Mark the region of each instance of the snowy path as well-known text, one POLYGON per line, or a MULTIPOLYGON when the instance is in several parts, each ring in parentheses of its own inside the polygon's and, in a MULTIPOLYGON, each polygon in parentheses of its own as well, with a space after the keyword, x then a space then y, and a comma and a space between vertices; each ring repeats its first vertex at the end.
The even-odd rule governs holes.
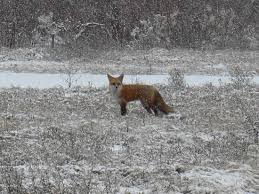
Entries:
MULTIPOLYGON (((99 88, 106 87, 108 83, 106 75, 102 74, 89 74, 91 73, 74 74, 70 76, 66 74, 58 74, 36 73, 24 73, 4 72, 0 72, 0 87, 7 88, 14 86, 24 87, 41 88, 41 89, 45 88, 58 87, 58 86, 67 87, 70 81, 73 87, 77 85, 84 86, 91 86, 99 88)), ((226 83, 230 82, 230 77, 226 76, 202 75, 185 75, 185 80, 188 85, 193 86, 201 86, 205 84, 210 83, 217 86, 221 83, 226 83)), ((125 83, 134 83, 157 84, 168 84, 169 75, 163 74, 157 75, 125 75, 124 80, 125 83)), ((259 76, 255 76, 253 80, 256 84, 259 84, 259 76)))

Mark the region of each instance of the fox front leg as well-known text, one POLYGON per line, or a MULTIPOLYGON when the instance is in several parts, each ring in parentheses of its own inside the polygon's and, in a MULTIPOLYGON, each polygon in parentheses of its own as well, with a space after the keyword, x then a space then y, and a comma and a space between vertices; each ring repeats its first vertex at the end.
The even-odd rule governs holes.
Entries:
POLYGON ((127 111, 126 106, 127 104, 123 102, 124 103, 120 103, 121 111, 121 115, 124 115, 122 116, 126 115, 127 111))

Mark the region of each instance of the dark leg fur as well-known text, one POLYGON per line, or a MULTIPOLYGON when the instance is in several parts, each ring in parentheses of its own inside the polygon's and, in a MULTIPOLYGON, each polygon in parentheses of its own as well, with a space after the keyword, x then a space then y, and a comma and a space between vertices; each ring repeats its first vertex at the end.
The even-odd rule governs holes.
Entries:
POLYGON ((126 106, 126 104, 122 103, 124 104, 120 104, 121 110, 121 115, 126 115, 127 111, 126 106))
POLYGON ((152 114, 152 112, 150 108, 151 107, 144 107, 147 111, 148 113, 152 114))
POLYGON ((152 114, 152 113, 151 109, 149 105, 143 101, 141 101, 142 106, 146 109, 148 113, 152 114))
POLYGON ((152 108, 152 109, 154 112, 155 116, 158 116, 158 111, 156 107, 152 108))

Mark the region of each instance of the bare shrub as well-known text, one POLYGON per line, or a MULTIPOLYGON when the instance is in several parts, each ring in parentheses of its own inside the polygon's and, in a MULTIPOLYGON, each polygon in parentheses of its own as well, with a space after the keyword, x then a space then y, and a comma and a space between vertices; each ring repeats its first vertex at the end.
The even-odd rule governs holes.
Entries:
POLYGON ((79 78, 76 74, 77 72, 78 74, 79 68, 75 66, 77 65, 75 64, 70 64, 66 66, 65 67, 65 77, 64 79, 67 85, 68 90, 69 89, 77 82, 79 78))
POLYGON ((245 70, 240 67, 242 66, 234 66, 230 71, 231 79, 232 83, 231 83, 230 87, 232 87, 237 91, 229 93, 233 95, 231 95, 231 104, 234 104, 234 106, 236 110, 240 110, 242 114, 241 115, 245 129, 246 131, 254 142, 254 143, 258 143, 259 134, 259 130, 257 125, 259 117, 257 109, 256 103, 253 99, 256 95, 255 88, 252 82, 252 80, 254 77, 254 72, 248 71, 245 70))
POLYGON ((5 192, 12 194, 26 194, 25 189, 23 186, 23 180, 24 178, 22 173, 18 172, 15 168, 11 166, 7 166, 7 167, 1 169, 1 176, 2 181, 0 181, 0 185, 1 183, 4 185, 3 190, 5 190, 5 192))
POLYGON ((254 73, 250 71, 247 71, 241 68, 241 66, 236 66, 232 68, 229 73, 230 73, 232 83, 235 89, 240 89, 245 87, 252 84, 251 83, 251 82, 254 76, 254 73))
POLYGON ((175 90, 184 90, 182 89, 186 88, 186 84, 184 80, 184 74, 181 70, 174 68, 176 69, 171 70, 169 73, 170 76, 168 82, 169 80, 169 86, 171 87, 175 90))

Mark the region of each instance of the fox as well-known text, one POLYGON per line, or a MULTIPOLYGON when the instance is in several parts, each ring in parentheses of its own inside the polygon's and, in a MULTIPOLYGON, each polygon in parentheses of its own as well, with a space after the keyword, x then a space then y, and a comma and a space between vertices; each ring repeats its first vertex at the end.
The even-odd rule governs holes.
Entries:
POLYGON ((140 101, 142 105, 148 113, 153 114, 154 111, 155 116, 158 116, 158 111, 160 111, 165 114, 173 113, 175 112, 174 108, 166 104, 164 100, 161 95, 156 88, 150 85, 134 84, 122 84, 123 80, 124 74, 122 74, 118 77, 114 77, 109 74, 107 74, 107 75, 109 82, 109 90, 112 95, 120 106, 121 115, 126 115, 127 111, 126 105, 127 107, 128 102, 135 101, 140 101))

